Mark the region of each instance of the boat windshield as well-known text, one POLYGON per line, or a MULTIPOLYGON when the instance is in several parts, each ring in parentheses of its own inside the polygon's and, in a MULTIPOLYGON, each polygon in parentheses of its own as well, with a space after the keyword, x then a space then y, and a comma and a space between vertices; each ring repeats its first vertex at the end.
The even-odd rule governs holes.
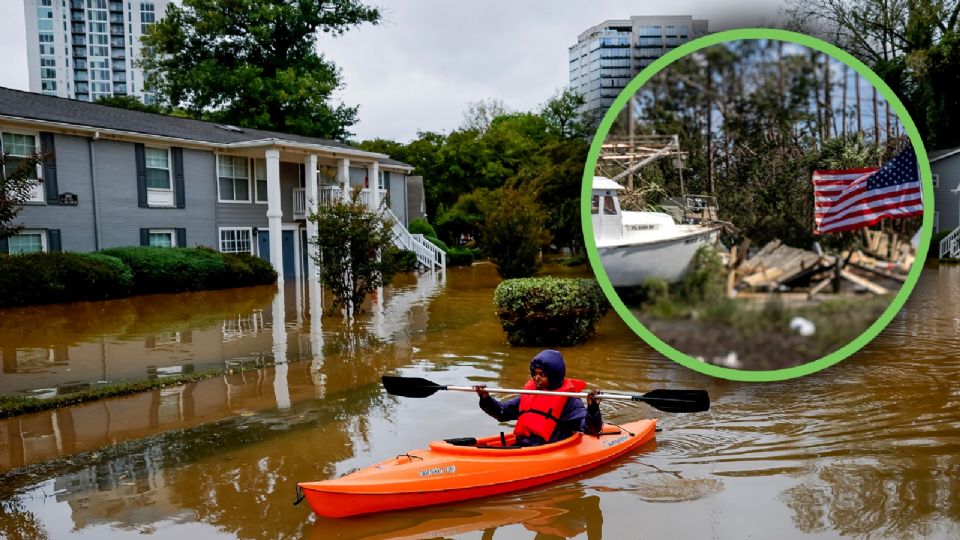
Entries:
POLYGON ((603 212, 604 215, 616 215, 617 213, 616 207, 615 205, 614 198, 609 196, 604 197, 603 212))

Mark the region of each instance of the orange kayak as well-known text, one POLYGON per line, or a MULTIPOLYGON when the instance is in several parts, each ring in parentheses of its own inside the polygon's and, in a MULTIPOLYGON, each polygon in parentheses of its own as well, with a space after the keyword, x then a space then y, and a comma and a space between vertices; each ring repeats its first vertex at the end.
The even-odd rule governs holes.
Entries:
POLYGON ((617 426, 606 424, 600 436, 577 434, 563 441, 535 447, 510 447, 514 442, 513 435, 500 435, 477 439, 466 439, 431 442, 428 449, 414 450, 333 480, 297 483, 316 515, 335 518, 432 505, 490 496, 537 486, 586 471, 617 458, 639 447, 655 436, 656 420, 642 420, 617 426))

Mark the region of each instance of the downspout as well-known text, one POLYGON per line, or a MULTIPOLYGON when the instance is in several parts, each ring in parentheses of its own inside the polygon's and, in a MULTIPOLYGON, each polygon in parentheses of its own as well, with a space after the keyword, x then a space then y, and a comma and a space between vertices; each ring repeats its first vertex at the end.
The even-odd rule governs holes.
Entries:
POLYGON ((99 139, 99 131, 95 131, 93 137, 88 140, 89 150, 90 173, 92 192, 91 198, 94 212, 94 221, 95 251, 100 251, 102 244, 100 221, 100 210, 97 201, 97 195, 98 191, 97 187, 94 142, 99 139))

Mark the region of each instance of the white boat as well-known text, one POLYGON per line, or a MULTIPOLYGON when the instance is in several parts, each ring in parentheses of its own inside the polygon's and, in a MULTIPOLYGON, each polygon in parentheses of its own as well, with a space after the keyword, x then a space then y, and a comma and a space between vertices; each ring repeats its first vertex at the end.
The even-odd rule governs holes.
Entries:
POLYGON ((669 282, 679 281, 689 268, 691 260, 698 249, 704 245, 714 245, 717 241, 720 228, 714 225, 690 225, 676 224, 669 214, 658 212, 621 211, 618 192, 625 188, 607 177, 594 177, 592 188, 592 222, 595 241, 603 267, 612 285, 616 287, 627 287, 641 285, 647 278, 659 278, 669 282))

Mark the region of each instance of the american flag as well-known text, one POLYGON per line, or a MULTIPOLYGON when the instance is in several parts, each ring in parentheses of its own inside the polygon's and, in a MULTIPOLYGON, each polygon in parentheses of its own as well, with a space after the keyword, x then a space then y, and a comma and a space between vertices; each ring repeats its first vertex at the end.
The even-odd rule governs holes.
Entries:
POLYGON ((923 215, 920 181, 915 152, 910 148, 899 154, 880 169, 870 168, 814 171, 812 180, 814 187, 815 234, 824 234, 852 230, 873 225, 886 218, 899 218, 923 215))

